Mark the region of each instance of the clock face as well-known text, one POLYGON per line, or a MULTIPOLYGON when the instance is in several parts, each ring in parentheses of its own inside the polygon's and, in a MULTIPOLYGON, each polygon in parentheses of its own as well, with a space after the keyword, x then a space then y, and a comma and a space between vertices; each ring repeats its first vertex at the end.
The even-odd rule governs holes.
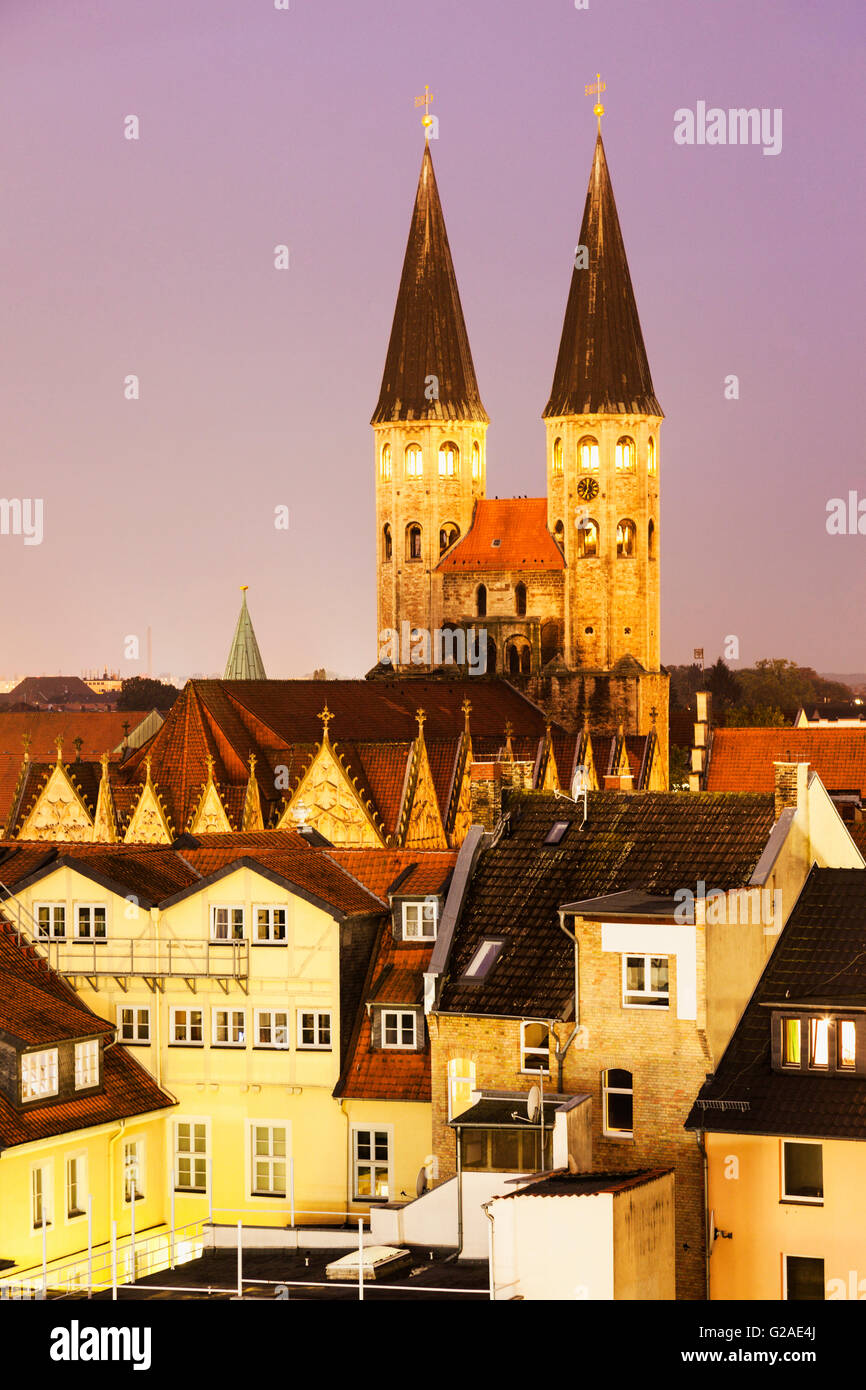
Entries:
POLYGON ((599 490, 599 483, 594 478, 582 478, 577 485, 577 493, 578 497, 585 501, 592 501, 598 496, 599 490))

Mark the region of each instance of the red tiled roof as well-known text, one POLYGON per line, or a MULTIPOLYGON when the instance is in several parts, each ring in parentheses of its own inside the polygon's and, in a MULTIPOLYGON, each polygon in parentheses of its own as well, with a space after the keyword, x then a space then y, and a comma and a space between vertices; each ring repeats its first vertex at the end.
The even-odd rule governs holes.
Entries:
POLYGON ((440 572, 456 572, 486 570, 564 570, 565 560, 547 525, 547 500, 543 498, 514 498, 510 499, 480 499, 476 502, 471 528, 440 561, 437 567, 440 572))
MULTIPOLYGON (((424 971, 423 966, 416 963, 413 968, 391 964, 387 965, 375 982, 369 1000, 378 1004, 417 1005, 423 1003, 423 983, 424 971)), ((429 956, 425 954, 424 965, 428 964, 429 956)))
POLYGON ((447 885, 457 859, 457 851, 401 850, 346 848, 321 851, 351 874, 380 899, 386 900, 388 890, 406 868, 411 866, 412 872, 400 883, 398 892, 402 895, 410 896, 442 893, 447 885))
POLYGON ((713 731, 707 778, 707 791, 774 792, 774 761, 808 762, 828 791, 855 790, 866 796, 866 729, 840 728, 719 728, 713 731))
POLYGON ((113 1032, 112 1025, 97 1018, 82 1007, 63 1001, 55 994, 40 988, 29 980, 17 975, 0 974, 0 1029, 26 1045, 47 1044, 70 1038, 79 1038, 102 1032, 113 1032))
MULTIPOLYGON (((367 1002, 420 1003, 423 996, 423 974, 429 963, 433 944, 394 942, 390 921, 383 926, 368 975, 343 1073, 333 1094, 346 1097, 430 1102, 431 1096, 430 1048, 427 1040, 424 1049, 416 1051, 376 1048, 372 1047, 372 1019, 366 1007, 367 1002)), ((425 1026, 421 1018, 418 1027, 425 1026)))

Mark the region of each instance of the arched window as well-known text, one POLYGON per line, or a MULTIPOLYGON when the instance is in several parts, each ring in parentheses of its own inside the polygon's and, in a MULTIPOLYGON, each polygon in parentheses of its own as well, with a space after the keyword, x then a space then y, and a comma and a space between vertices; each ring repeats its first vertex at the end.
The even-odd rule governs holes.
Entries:
POLYGON ((423 476, 423 464, 422 451, 420 445, 416 444, 411 444, 407 446, 405 453, 405 468, 406 476, 410 478, 419 477, 423 476))
POLYGON ((527 592, 525 584, 522 581, 517 583, 515 590, 515 598, 516 612, 518 616, 525 616, 527 608, 527 592))
POLYGON ((523 674, 530 675, 531 663, 531 651, 529 645, 524 641, 510 641, 507 647, 505 655, 505 663, 508 674, 514 676, 523 674))
POLYGON ((560 549, 564 551, 564 525, 562 520, 558 520, 555 524, 553 535, 556 542, 559 545, 560 549))
POLYGON ((391 529, 389 524, 385 524, 383 531, 383 559, 390 562, 392 558, 392 536, 391 529))
POLYGON ((486 674, 495 674, 497 667, 497 652, 496 645, 493 639, 487 636, 487 658, 485 670, 486 674))
POLYGON ((560 653, 561 644, 560 624, 555 621, 548 621, 541 626, 541 662, 543 667, 560 653))
POLYGON ((444 553, 450 546, 454 544, 459 537, 460 533, 459 529, 455 523, 445 522, 440 529, 439 536, 439 543, 440 555, 444 553))
POLYGON ((599 527, 597 521, 591 518, 586 518, 582 526, 577 528, 578 548, 578 558, 596 558, 599 553, 599 527))
POLYGON ((633 472, 635 468, 635 444, 632 438, 624 436, 617 441, 615 453, 615 462, 616 470, 620 472, 633 472))
POLYGON ((476 593, 476 615, 480 617, 486 616, 487 612, 487 590, 485 584, 479 584, 476 593))
POLYGON ((481 475, 481 450, 478 442, 474 442, 472 446, 471 463, 472 479, 478 479, 481 475))
POLYGON ((648 524, 648 558, 653 561, 656 557, 656 533, 654 521, 651 519, 648 524))
POLYGON ((581 470, 588 471, 599 471, 599 447, 597 441, 591 437, 586 437, 578 444, 578 456, 581 470))
POLYGON ((603 1134, 622 1137, 633 1137, 633 1074, 625 1069, 612 1068, 602 1072, 603 1122, 603 1134))
POLYGON ((406 533, 406 556, 407 560, 419 560, 422 558, 421 551, 421 527, 414 523, 407 526, 406 533))
POLYGON ((440 477, 453 477, 459 473, 459 451, 455 443, 445 442, 440 445, 438 456, 439 473, 440 477))
POLYGON ((618 524, 616 534, 618 558, 626 558, 633 557, 636 552, 636 526, 631 520, 623 520, 618 524))
POLYGON ((563 471, 563 446, 561 437, 557 437, 554 442, 552 453, 552 471, 554 475, 562 475, 563 471))
POLYGON ((391 480, 392 476, 392 461, 391 444, 385 443, 382 448, 380 459, 380 475, 383 481, 391 480))
POLYGON ((656 450, 656 446, 654 438, 650 437, 648 444, 648 473, 655 474, 657 470, 656 450))

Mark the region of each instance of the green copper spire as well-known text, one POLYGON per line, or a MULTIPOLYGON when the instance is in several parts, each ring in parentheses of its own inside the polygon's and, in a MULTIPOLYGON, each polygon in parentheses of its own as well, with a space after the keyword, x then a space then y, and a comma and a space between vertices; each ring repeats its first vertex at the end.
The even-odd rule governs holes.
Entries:
POLYGON ((242 605, 224 675, 224 680, 267 680, 261 655, 246 602, 246 591, 249 586, 243 585, 242 590, 242 605))

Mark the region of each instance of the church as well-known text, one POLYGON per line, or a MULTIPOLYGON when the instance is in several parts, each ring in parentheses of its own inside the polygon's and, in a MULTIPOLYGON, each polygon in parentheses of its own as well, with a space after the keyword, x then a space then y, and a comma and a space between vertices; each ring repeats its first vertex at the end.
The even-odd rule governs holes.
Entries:
POLYGON ((656 732, 667 757, 668 680, 660 665, 659 502, 661 406, 655 396, 601 134, 602 107, 597 105, 598 133, 551 391, 544 412, 547 462, 547 497, 487 498, 486 432, 489 420, 479 391, 428 140, 425 147, 379 397, 372 418, 375 444, 379 661, 371 676, 410 675, 421 668, 447 675, 448 662, 464 667, 482 635, 481 669, 510 680, 564 725, 613 732, 622 723, 631 734, 656 732))

